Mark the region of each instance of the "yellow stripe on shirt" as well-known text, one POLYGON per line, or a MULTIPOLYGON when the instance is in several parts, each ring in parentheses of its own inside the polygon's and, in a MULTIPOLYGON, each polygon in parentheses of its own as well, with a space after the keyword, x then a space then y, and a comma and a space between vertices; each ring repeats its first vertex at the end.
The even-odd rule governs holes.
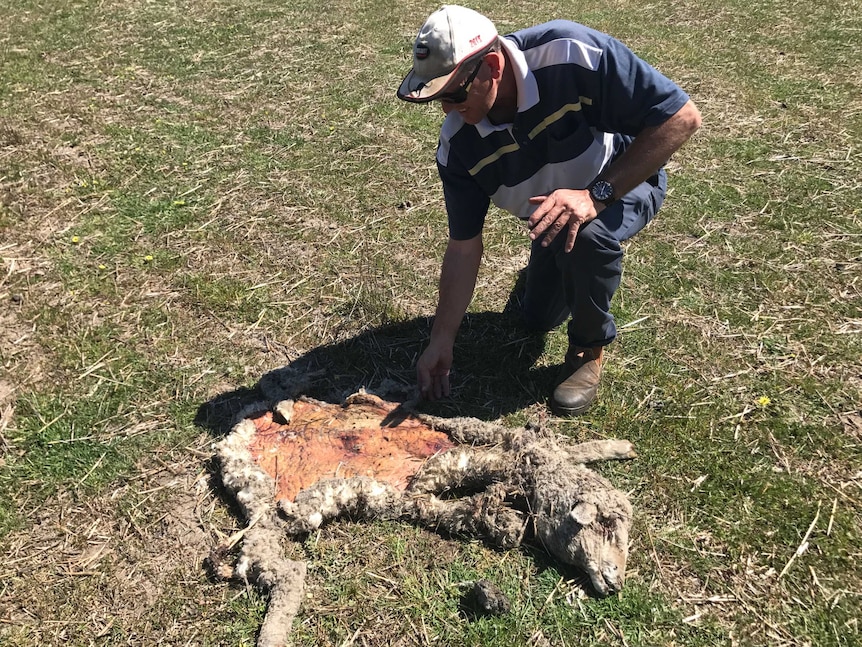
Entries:
POLYGON ((565 105, 547 117, 534 128, 528 135, 530 139, 533 139, 550 125, 560 119, 566 114, 573 111, 580 111, 582 108, 582 104, 591 105, 592 101, 589 97, 580 96, 578 102, 565 105))
POLYGON ((486 166, 496 161, 506 154, 517 150, 521 147, 515 142, 512 143, 500 148, 495 152, 479 161, 473 168, 469 169, 468 173, 472 176, 476 175, 486 166))

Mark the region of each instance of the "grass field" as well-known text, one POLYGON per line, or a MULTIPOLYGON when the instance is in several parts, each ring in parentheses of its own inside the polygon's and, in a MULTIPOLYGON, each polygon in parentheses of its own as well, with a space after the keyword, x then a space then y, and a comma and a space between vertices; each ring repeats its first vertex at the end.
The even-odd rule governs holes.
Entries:
MULTIPOLYGON (((335 401, 353 390, 389 379, 409 385, 433 315, 446 223, 433 155, 442 112, 397 101, 394 90, 408 69, 412 36, 436 4, 374 0, 162 0, 1 0, 0 49, 0 642, 5 645, 252 645, 267 601, 250 586, 208 580, 201 560, 244 522, 217 487, 210 449, 266 372, 296 361, 324 371, 310 394, 335 401)), ((309 563, 308 595, 292 632, 297 645, 795 645, 862 645, 862 76, 862 10, 853 0, 642 3, 616 0, 603 4, 557 2, 477 4, 505 32, 558 16, 579 20, 618 37, 686 89, 703 112, 704 128, 669 163, 671 192, 659 217, 628 246, 623 283, 614 305, 621 333, 610 349, 598 404, 571 422, 550 416, 545 401, 566 345, 562 330, 541 339, 522 334, 504 310, 528 251, 519 223, 496 211, 489 216, 479 286, 457 346, 453 398, 426 408, 435 415, 467 415, 514 424, 535 421, 578 440, 620 436, 635 443, 638 459, 600 469, 630 496, 635 512, 627 588, 609 600, 592 598, 580 574, 563 569, 534 547, 505 552, 394 523, 338 523, 285 550, 309 563), (472 621, 459 612, 460 582, 492 579, 512 598, 512 614, 472 621)))

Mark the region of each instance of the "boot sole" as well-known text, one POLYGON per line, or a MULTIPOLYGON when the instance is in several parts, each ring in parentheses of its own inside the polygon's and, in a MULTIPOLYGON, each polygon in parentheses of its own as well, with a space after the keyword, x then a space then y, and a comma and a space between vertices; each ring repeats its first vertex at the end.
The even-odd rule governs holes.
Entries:
POLYGON ((578 416, 586 412, 591 407, 595 400, 593 400, 583 406, 579 407, 564 407, 552 401, 550 408, 556 414, 563 417, 573 417, 578 416))

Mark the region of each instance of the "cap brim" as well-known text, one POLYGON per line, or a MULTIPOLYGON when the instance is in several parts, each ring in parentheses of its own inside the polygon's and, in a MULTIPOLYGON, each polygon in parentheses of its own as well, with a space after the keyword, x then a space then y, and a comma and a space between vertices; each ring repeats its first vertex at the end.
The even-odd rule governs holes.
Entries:
POLYGON ((397 92, 398 98, 406 101, 418 103, 423 103, 432 101, 445 92, 453 79, 463 67, 460 64, 450 74, 425 81, 420 79, 412 68, 402 82, 397 92))

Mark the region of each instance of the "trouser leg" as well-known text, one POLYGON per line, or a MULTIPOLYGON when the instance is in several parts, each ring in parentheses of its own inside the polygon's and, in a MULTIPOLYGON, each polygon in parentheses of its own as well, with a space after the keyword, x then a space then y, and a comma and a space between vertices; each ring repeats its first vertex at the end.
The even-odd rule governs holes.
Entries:
POLYGON ((525 324, 528 329, 545 332, 554 329, 565 321, 570 313, 570 300, 565 292, 564 279, 564 271, 565 263, 559 264, 560 256, 558 248, 561 242, 558 237, 548 248, 541 247, 539 240, 532 243, 530 259, 527 267, 523 308, 525 324))
POLYGON ((564 252, 565 236, 560 233, 548 247, 541 247, 540 240, 533 243, 527 272, 524 308, 525 323, 530 328, 538 330, 550 330, 561 324, 571 314, 568 331, 570 345, 585 347, 604 346, 616 337, 616 327, 610 311, 611 300, 620 283, 623 253, 620 244, 640 231, 654 216, 661 205, 665 194, 666 180, 662 171, 606 209, 595 219, 580 229, 572 253, 564 252))

